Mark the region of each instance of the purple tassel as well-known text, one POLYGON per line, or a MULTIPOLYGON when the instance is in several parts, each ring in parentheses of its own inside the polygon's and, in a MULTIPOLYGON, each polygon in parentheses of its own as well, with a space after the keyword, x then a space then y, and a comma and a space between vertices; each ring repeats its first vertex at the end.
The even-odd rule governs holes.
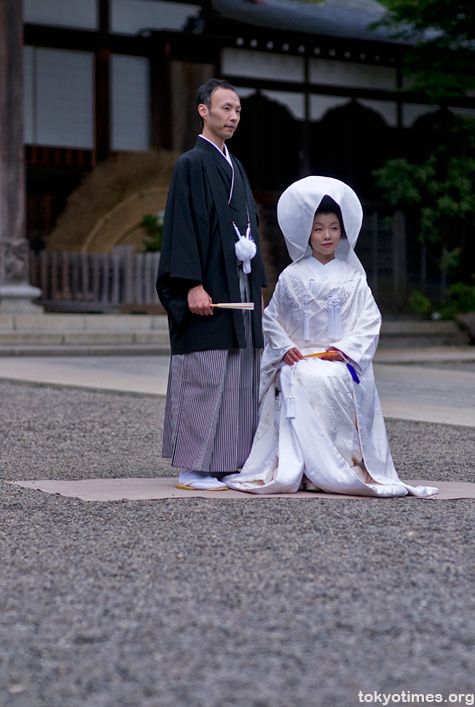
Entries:
POLYGON ((347 363, 346 365, 354 381, 358 384, 360 383, 360 380, 354 368, 351 364, 347 363))

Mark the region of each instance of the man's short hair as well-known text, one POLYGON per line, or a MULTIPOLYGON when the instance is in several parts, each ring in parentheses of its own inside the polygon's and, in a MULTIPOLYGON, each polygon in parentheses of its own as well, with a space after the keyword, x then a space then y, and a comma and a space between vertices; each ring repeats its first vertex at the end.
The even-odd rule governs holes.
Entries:
POLYGON ((196 96, 196 107, 202 104, 206 105, 209 109, 211 106, 211 97, 213 92, 218 88, 224 88, 236 92, 236 89, 228 81, 214 78, 210 78, 205 81, 198 89, 196 96))

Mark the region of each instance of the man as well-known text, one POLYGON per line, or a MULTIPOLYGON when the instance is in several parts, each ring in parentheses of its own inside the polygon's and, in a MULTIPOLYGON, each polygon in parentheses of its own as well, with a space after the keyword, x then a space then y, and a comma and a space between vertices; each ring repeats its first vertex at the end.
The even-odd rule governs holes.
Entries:
POLYGON ((162 453, 175 466, 180 467, 178 488, 217 490, 228 488, 219 480, 243 465, 249 453, 257 423, 260 354, 263 344, 261 325, 262 298, 261 288, 267 284, 258 240, 257 210, 246 174, 240 162, 230 155, 225 143, 234 133, 240 121, 240 100, 234 88, 226 81, 210 79, 197 91, 197 108, 202 124, 202 131, 194 148, 180 157, 174 170, 167 203, 157 284, 158 295, 168 314, 172 356, 168 383, 162 453), (249 303, 247 309, 212 307, 218 303, 249 303))

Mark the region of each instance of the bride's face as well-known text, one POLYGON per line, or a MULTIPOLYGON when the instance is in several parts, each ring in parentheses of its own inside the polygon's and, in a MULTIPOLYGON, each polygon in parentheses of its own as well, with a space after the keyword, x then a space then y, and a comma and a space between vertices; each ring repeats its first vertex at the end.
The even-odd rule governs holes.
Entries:
POLYGON ((324 264, 335 258, 335 252, 341 240, 341 227, 337 215, 330 213, 322 213, 318 212, 315 216, 309 241, 312 251, 312 256, 324 264))

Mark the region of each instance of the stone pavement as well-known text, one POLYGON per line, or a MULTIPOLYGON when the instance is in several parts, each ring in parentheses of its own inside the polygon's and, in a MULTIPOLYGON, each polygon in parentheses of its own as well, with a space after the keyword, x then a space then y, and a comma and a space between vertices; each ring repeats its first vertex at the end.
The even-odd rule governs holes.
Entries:
MULTIPOLYGON (((156 356, 0 357, 0 582, 0 707, 355 707, 363 703, 410 704, 409 692, 421 702, 473 704, 475 664, 475 566, 473 560, 475 529, 473 499, 434 502, 426 499, 300 500, 281 498, 248 502, 217 498, 149 501, 88 502, 21 488, 7 482, 25 479, 77 479, 176 476, 176 472, 160 454, 168 357, 156 356)), ((474 482, 475 435, 468 423, 473 408, 475 364, 471 349, 379 351, 375 367, 392 451, 400 477, 474 482), (447 424, 402 419, 402 415, 445 416, 447 424)))
POLYGON ((106 353, 114 355, 120 352, 165 353, 169 352, 169 343, 167 319, 164 315, 88 314, 20 314, 12 315, 0 313, 0 355, 82 355, 95 352, 99 355, 106 353))
MULTIPOLYGON (((384 414, 388 418, 468 426, 475 427, 475 347, 431 347, 416 349, 379 349, 375 359, 375 374, 384 414)), ((50 385, 147 395, 165 395, 169 363, 169 356, 120 355, 116 356, 29 356, 0 357, 0 379, 50 385)))

